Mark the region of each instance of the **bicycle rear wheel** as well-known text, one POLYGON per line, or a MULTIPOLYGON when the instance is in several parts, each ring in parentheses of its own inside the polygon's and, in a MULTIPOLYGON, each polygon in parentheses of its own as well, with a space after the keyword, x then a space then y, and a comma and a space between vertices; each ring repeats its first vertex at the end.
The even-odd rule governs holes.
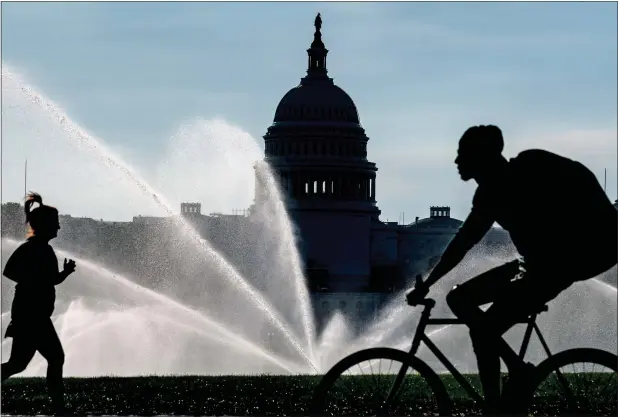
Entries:
POLYGON ((360 351, 350 355, 338 362, 322 379, 315 389, 312 404, 313 415, 331 416, 404 415, 449 415, 451 410, 451 402, 444 385, 438 376, 429 366, 419 359, 405 352, 389 348, 373 348, 360 351), (385 402, 402 366, 407 366, 407 371, 392 401, 387 404, 385 402))
POLYGON ((528 415, 585 415, 589 416, 598 415, 616 416, 617 408, 617 383, 618 357, 611 353, 593 348, 579 348, 560 352, 547 359, 538 365, 535 378, 530 390, 527 405, 528 415))

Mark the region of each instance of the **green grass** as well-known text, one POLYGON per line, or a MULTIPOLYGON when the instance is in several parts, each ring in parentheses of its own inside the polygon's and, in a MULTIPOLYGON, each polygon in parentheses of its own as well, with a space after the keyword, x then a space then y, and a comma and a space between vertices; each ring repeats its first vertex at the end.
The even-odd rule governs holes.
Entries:
MULTIPOLYGON (((321 377, 311 376, 188 376, 184 377, 135 377, 65 378, 67 404, 70 411, 78 415, 211 415, 240 415, 249 416, 282 415, 296 416, 307 415, 314 387, 321 377)), ((44 378, 11 378, 2 385, 2 413, 33 415, 50 413, 44 378)), ((443 380, 454 402, 456 412, 460 415, 475 415, 479 410, 451 376, 444 376, 443 380)), ((369 378, 356 377, 348 395, 344 395, 345 409, 351 414, 361 414, 362 410, 354 407, 361 407, 362 400, 370 397, 362 387, 369 378)), ((414 394, 406 400, 406 414, 420 415, 431 411, 431 406, 422 397, 421 381, 410 381, 414 394)), ((586 415, 616 415, 616 389, 613 385, 613 401, 597 401, 589 397, 591 410, 586 410, 586 415)), ((550 391, 537 405, 540 412, 558 413, 561 406, 556 396, 550 391)), ((468 379, 478 389, 478 378, 471 374, 468 379)))

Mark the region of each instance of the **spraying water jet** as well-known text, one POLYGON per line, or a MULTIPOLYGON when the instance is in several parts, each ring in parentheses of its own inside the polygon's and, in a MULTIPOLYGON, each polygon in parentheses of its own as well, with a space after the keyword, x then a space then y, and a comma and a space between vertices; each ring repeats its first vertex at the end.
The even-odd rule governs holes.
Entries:
POLYGON ((91 152, 97 153, 109 167, 121 172, 128 178, 146 195, 150 195, 157 205, 165 211, 168 215, 173 217, 178 226, 190 236, 198 247, 202 248, 206 255, 213 260, 214 265, 222 272, 222 276, 234 282, 248 297, 277 327, 283 333, 290 343, 297 351, 311 366, 317 370, 311 359, 300 345, 297 339, 289 330, 290 325, 284 321, 266 299, 253 288, 224 257, 207 244, 206 240, 202 239, 192 227, 180 217, 176 216, 168 202, 151 186, 130 169, 127 164, 104 149, 100 142, 78 126, 52 102, 44 97, 22 82, 3 65, 2 72, 3 82, 9 81, 17 84, 22 94, 32 102, 41 107, 47 112, 48 116, 57 122, 65 131, 71 139, 76 140, 91 152))

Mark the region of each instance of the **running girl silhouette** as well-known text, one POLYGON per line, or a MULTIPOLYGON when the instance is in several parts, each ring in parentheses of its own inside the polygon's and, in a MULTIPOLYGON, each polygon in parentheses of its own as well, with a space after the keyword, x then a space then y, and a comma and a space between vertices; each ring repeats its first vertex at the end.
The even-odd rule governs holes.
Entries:
POLYGON ((57 258, 53 249, 49 244, 50 240, 56 237, 59 227, 58 209, 43 204, 41 195, 30 192, 25 202, 26 223, 30 225, 29 238, 16 249, 7 262, 4 270, 3 275, 16 283, 15 292, 11 310, 11 320, 4 337, 13 337, 10 359, 1 365, 1 382, 12 376, 25 370, 37 351, 45 358, 48 364, 47 375, 47 384, 53 410, 56 414, 64 412, 64 394, 63 377, 64 351, 51 319, 55 302, 55 286, 63 282, 75 269, 75 261, 65 259, 63 272, 59 271, 57 258), (38 203, 38 207, 31 209, 34 203, 38 203))

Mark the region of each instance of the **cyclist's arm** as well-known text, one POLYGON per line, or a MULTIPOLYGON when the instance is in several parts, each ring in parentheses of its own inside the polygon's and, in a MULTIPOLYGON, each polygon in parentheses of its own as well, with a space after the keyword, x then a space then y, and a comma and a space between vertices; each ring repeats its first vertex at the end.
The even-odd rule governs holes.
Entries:
POLYGON ((475 206, 455 236, 451 241, 445 250, 440 260, 430 274, 425 283, 428 288, 449 272, 462 261, 468 251, 482 239, 494 223, 493 217, 487 211, 475 206))

